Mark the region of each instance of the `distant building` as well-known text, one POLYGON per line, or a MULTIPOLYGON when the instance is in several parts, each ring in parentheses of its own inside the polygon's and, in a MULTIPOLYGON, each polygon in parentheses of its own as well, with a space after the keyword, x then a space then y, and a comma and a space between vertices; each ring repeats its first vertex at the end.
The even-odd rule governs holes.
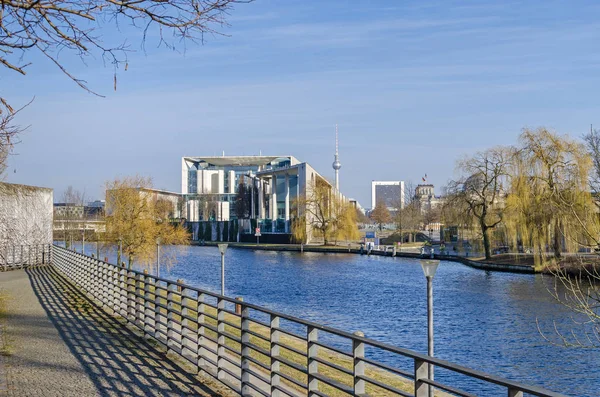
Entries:
POLYGON ((96 201, 90 202, 88 203, 88 207, 100 208, 104 208, 106 203, 106 201, 104 200, 94 200, 96 201))
POLYGON ((420 208, 422 213, 429 211, 436 208, 441 205, 443 201, 440 196, 435 196, 434 191, 434 184, 418 184, 415 190, 415 196, 419 203, 420 208))
MULTIPOLYGON (((291 233, 291 222, 293 215, 293 204, 296 199, 307 194, 307 190, 317 182, 326 184, 333 193, 345 199, 334 186, 307 163, 288 155, 260 156, 182 157, 182 193, 185 217, 189 222, 208 221, 227 221, 239 219, 256 220, 256 225, 263 233, 291 233)), ((304 209, 298 208, 299 213, 305 213, 304 209)), ((311 231, 306 231, 310 241, 311 231)), ((255 232, 250 230, 248 221, 248 228, 245 232, 255 232)))
POLYGON ((380 201, 384 202, 389 211, 394 211, 398 209, 398 204, 400 204, 400 208, 404 207, 404 181, 372 181, 371 188, 371 211, 380 201))
POLYGON ((357 200, 351 198, 350 197, 349 202, 355 209, 359 211, 364 215, 366 215, 366 211, 357 200))

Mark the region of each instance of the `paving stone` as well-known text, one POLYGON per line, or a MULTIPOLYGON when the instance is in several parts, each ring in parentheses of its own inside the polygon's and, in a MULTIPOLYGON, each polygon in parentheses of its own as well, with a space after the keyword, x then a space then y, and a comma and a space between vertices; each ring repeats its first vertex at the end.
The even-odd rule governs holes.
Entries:
POLYGON ((141 339, 116 319, 91 302, 86 296, 50 265, 1 273, 0 274, 0 395, 57 397, 82 396, 178 396, 189 395, 212 396, 228 396, 233 394, 211 381, 199 378, 182 370, 163 353, 141 339), (172 371, 178 371, 177 376, 173 376, 172 371))

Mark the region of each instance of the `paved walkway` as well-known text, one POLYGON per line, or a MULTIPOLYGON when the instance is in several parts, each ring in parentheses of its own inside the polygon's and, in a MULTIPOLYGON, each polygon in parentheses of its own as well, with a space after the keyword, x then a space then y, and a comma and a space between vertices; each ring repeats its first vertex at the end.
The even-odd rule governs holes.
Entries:
POLYGON ((209 380, 200 381, 193 375, 182 370, 162 352, 145 342, 114 318, 95 305, 51 266, 0 273, 0 396, 174 396, 190 395, 213 396, 228 396, 230 393, 209 380))

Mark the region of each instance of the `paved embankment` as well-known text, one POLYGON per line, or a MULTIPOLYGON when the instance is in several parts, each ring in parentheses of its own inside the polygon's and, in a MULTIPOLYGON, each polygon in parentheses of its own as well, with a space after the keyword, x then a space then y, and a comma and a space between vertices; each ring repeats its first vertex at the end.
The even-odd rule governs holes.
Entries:
POLYGON ((213 382, 199 379, 183 370, 162 352, 140 338, 115 318, 109 315, 93 303, 50 265, 36 268, 0 273, 0 330, 3 342, 0 360, 0 395, 21 396, 179 396, 183 395, 224 396, 230 394, 213 382))

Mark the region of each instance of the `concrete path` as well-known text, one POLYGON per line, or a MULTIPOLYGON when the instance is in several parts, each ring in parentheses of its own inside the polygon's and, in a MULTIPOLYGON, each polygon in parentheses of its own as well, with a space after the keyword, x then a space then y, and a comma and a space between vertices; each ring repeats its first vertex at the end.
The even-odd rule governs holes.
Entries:
POLYGON ((0 395, 19 396, 173 396, 191 395, 212 396, 230 396, 230 392, 208 380, 201 380, 183 370, 163 353, 140 338, 114 318, 95 305, 51 266, 33 268, 0 273, 0 395))

